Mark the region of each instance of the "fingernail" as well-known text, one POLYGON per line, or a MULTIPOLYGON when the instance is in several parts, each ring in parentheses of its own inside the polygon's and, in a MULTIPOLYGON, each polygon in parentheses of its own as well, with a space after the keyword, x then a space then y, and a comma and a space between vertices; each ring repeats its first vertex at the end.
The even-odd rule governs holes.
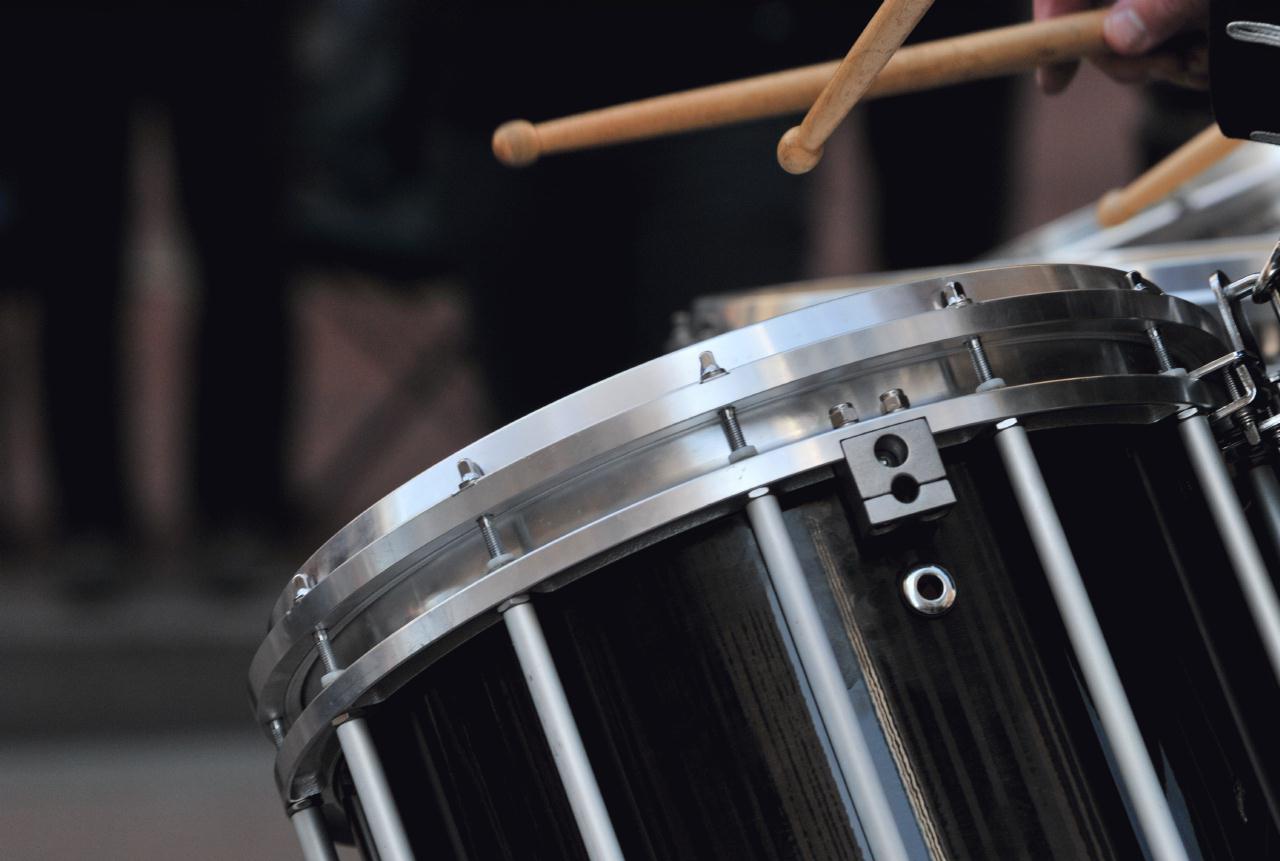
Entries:
POLYGON ((1104 21, 1104 33, 1107 43, 1118 53, 1131 54, 1144 50, 1149 32, 1143 20, 1133 8, 1127 7, 1114 10, 1104 21))

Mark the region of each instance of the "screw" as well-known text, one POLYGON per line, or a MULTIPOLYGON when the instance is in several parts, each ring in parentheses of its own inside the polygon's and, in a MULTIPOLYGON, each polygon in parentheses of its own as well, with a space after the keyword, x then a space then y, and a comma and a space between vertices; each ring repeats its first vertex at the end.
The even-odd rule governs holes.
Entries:
MULTIPOLYGON (((1251 406, 1245 406, 1235 412, 1234 417, 1241 429, 1245 439, 1250 446, 1257 446, 1261 440, 1261 436, 1257 426, 1256 414, 1251 406)), ((1240 398, 1244 392, 1235 376, 1236 368, 1228 368, 1223 375, 1229 396, 1233 400, 1240 398)))
POLYGON ((991 381, 995 377, 980 338, 975 336, 966 342, 975 371, 981 384, 991 381))
POLYGON ((943 289, 942 294, 943 303, 945 308, 963 307, 972 304, 972 300, 967 297, 963 287, 959 282, 951 281, 946 284, 943 289))
POLYGON ((269 731, 274 745, 278 748, 283 745, 285 736, 285 726, 281 719, 277 718, 270 721, 269 726, 269 731))
MULTIPOLYGON (((980 384, 988 383, 995 377, 980 338, 976 336, 965 341, 970 354, 971 359, 980 384)), ((942 292, 942 297, 945 308, 957 308, 971 305, 972 301, 966 294, 962 285, 958 282, 952 281, 945 285, 942 292)))
POLYGON ((711 351, 704 351, 699 355, 700 369, 700 382, 704 383, 710 380, 727 374, 729 372, 717 364, 714 355, 711 351))
POLYGON ((1158 295, 1163 293, 1159 287, 1149 281, 1137 270, 1126 272, 1125 276, 1132 289, 1140 291, 1153 293, 1158 295))
POLYGON ((311 575, 305 572, 296 572, 290 580, 289 588, 293 591, 292 603, 296 604, 304 598, 315 586, 315 580, 311 575))
POLYGON ((321 624, 317 623, 314 630, 314 637, 321 660, 327 674, 338 671, 338 664, 326 628, 321 624))
POLYGON ((851 403, 843 402, 832 407, 829 411, 829 417, 833 428, 838 429, 858 422, 859 417, 855 409, 851 403))
POLYGON ((478 518, 477 522, 487 551, 491 559, 501 557, 504 552, 500 539, 493 525, 492 515, 486 514, 478 518))
POLYGON ((1161 371, 1166 371, 1171 370, 1174 366, 1172 360, 1160 333, 1155 326, 1149 326, 1146 331, 1153 347, 1161 371))
POLYGON ((737 451, 747 446, 744 436, 736 415, 736 409, 732 406, 728 406, 719 411, 719 415, 724 432, 733 451, 737 451))
POLYGON ((909 400, 901 388, 893 388, 881 394, 879 398, 881 406, 881 410, 883 414, 888 414, 906 409, 910 406, 909 400))
POLYGON ((459 489, 464 489, 473 485, 481 478, 485 475, 484 470, 474 461, 468 458, 463 458, 458 462, 457 466, 460 478, 459 489))

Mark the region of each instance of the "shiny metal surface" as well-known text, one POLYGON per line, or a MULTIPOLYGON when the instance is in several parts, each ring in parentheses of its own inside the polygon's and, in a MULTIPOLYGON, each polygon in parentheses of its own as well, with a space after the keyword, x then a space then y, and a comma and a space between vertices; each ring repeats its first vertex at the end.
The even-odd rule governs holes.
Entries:
POLYGON ((910 405, 909 399, 902 389, 894 388, 885 392, 880 395, 880 402, 881 412, 886 414, 902 410, 908 408, 910 405))
POLYGON ((828 414, 832 427, 837 429, 855 423, 860 419, 856 410, 851 403, 843 402, 830 408, 828 414))
POLYGON ((997 446, 1050 585, 1121 778, 1150 852, 1157 861, 1186 861, 1188 856, 1105 639, 1024 427, 1014 424, 997 431, 997 446))
POLYGON ((339 861, 325 824, 321 808, 317 806, 306 806, 292 813, 290 818, 299 842, 304 861, 339 861))
POLYGON ((1088 206, 1035 230, 996 250, 994 256, 1005 258, 1034 257, 1049 259, 1047 255, 1088 253, 1134 246, 1270 233, 1280 230, 1280 152, 1271 147, 1245 146, 1186 185, 1170 198, 1116 227, 1102 230, 1097 223, 1095 206, 1088 206))
POLYGON ((1276 679, 1280 681, 1280 599, 1277 594, 1225 465, 1207 418, 1201 415, 1193 415, 1179 420, 1179 428, 1199 483, 1208 500, 1214 520, 1230 557, 1239 584, 1246 597, 1249 610, 1257 627, 1276 679))
MULTIPOLYGON (((749 490, 800 478, 844 459, 840 441, 849 431, 824 429, 822 433, 729 466, 721 456, 718 469, 621 509, 585 529, 580 529, 540 547, 412 617, 366 650, 330 685, 305 702, 291 722, 276 762, 276 779, 286 797, 299 798, 317 791, 317 775, 323 771, 325 758, 333 752, 326 737, 331 722, 357 705, 373 704, 391 692, 382 682, 422 667, 449 645, 449 635, 460 627, 493 622, 492 612, 512 596, 530 592, 556 573, 582 573, 619 555, 689 524, 718 515, 726 505, 742 505, 749 490)), ((1074 420, 1151 423, 1172 414, 1184 403, 1210 406, 1213 396, 1203 384, 1185 377, 1140 375, 1108 378, 1082 378, 1016 386, 958 397, 863 422, 867 431, 923 416, 940 439, 964 439, 969 428, 987 426, 1012 415, 1030 426, 1057 425, 1074 420), (1134 404, 1149 405, 1135 411, 1134 404)), ((279 667, 281 684, 309 672, 300 655, 296 668, 279 667)), ((724 441, 716 440, 722 456, 724 441)))
MULTIPOLYGON (((429 469, 365 512, 326 544, 301 568, 319 580, 349 560, 353 553, 430 503, 442 503, 457 492, 454 463, 470 455, 489 472, 474 487, 496 484, 496 472, 628 410, 682 390, 699 381, 697 355, 713 346, 721 362, 738 374, 742 367, 836 337, 879 331, 882 324, 901 323, 918 314, 929 320, 946 279, 927 280, 882 291, 869 291, 826 306, 821 312, 798 315, 768 326, 757 327, 664 356, 559 401, 482 439, 462 453, 429 469)), ((1067 265, 986 269, 961 276, 970 295, 981 302, 1033 296, 1041 300, 1076 291, 1111 291, 1129 295, 1130 287, 1119 273, 1095 267, 1067 265)), ((948 327, 938 326, 936 335, 925 326, 904 328, 874 345, 874 355, 884 355, 948 337, 948 327)), ((980 324, 971 334, 996 331, 1026 322, 1002 302, 998 314, 991 303, 966 310, 966 319, 980 324)), ((694 390, 702 394, 727 388, 739 390, 730 377, 694 390)), ((1183 313, 1174 314, 1190 325, 1212 332, 1214 323, 1183 313)), ((1068 317, 1075 319, 1093 315, 1079 307, 1068 317)), ((1094 310, 1101 319, 1112 314, 1104 306, 1094 310)), ((1123 313, 1143 314, 1141 308, 1125 308, 1123 313)), ((277 606, 277 618, 289 607, 277 606)))
POLYGON ((942 446, 1013 415, 1031 427, 1098 422, 1153 422, 1190 404, 1205 409, 1220 401, 1205 382, 1156 375, 1146 333, 1155 324, 1178 363, 1193 368, 1223 353, 1223 336, 1217 319, 1181 299, 1134 289, 1122 272, 1081 266, 1034 266, 984 271, 843 297, 826 305, 731 332, 648 363, 571 396, 489 436, 418 476, 358 517, 310 558, 277 604, 269 632, 251 667, 250 689, 262 724, 280 719, 288 728, 277 759, 277 779, 286 798, 299 799, 325 790, 326 771, 336 754, 331 724, 343 715, 377 703, 450 648, 499 618, 497 610, 513 598, 563 584, 639 547, 743 505, 752 488, 802 483, 825 474, 840 458, 848 429, 831 430, 830 404, 848 403, 853 415, 876 416, 857 425, 860 431, 924 418, 942 446), (978 394, 966 344, 978 337, 1010 385, 978 394), (738 432, 759 454, 729 463, 720 416, 732 406, 738 432), (323 686, 314 637, 317 625, 327 632, 339 675, 323 686), (912 407, 881 417, 881 394, 896 388, 910 393, 912 407), (953 280, 961 280, 972 303, 942 311, 942 289, 953 280), (493 547, 513 550, 501 566, 489 566, 493 547), (475 527, 486 514, 487 535, 475 527), (723 371, 703 379, 711 364, 723 371))
POLYGON ((396 802, 389 789, 377 752, 365 721, 357 716, 338 724, 336 734, 346 763, 356 788, 358 799, 380 858, 389 861, 413 861, 414 857, 405 834, 396 802))
POLYGON ((282 692, 270 684, 275 668, 301 659, 301 635, 321 620, 329 625, 344 658, 361 652, 343 643, 345 618, 371 601, 383 601, 405 573, 416 573, 410 596, 397 599, 403 613, 365 634, 383 635, 461 587, 487 556, 471 523, 489 512, 508 546, 537 546, 589 523, 597 516, 711 469, 722 455, 713 416, 726 404, 736 404, 738 418, 759 450, 819 433, 830 403, 849 400, 865 414, 875 413, 879 393, 898 384, 919 403, 945 399, 969 388, 955 351, 966 338, 982 332, 989 351, 998 351, 1029 380, 1053 378, 1070 358, 1073 376, 1147 371, 1146 358, 1130 345, 1141 320, 1157 320, 1192 364, 1219 352, 1216 321, 1197 309, 1172 298, 1133 291, 1118 272, 1078 267, 1031 267, 966 275, 970 295, 993 299, 942 314, 933 313, 943 281, 854 295, 824 307, 713 339, 719 350, 743 361, 728 374, 699 385, 696 347, 651 362, 548 407, 469 447, 489 473, 464 491, 455 489, 455 457, 428 470, 367 511, 325 545, 303 568, 316 584, 297 605, 285 594, 277 606, 273 628, 251 667, 251 691, 264 710, 263 721, 282 715, 282 692), (1114 343, 1097 350, 1100 338, 1114 343))
POLYGON ((904 578, 901 586, 903 597, 911 608, 922 615, 929 616, 938 616, 947 612, 954 605, 958 592, 954 581, 949 572, 937 565, 927 565, 912 569, 904 578))
POLYGON ((807 680, 858 817, 876 861, 907 861, 906 848, 857 717, 844 679, 786 527, 776 496, 770 493, 754 494, 745 508, 807 680))
POLYGON ((588 854, 592 861, 622 861, 623 855, 602 797, 535 611, 528 600, 513 604, 503 612, 503 617, 572 809, 588 854))
POLYGON ((917 418, 874 430, 852 427, 841 445, 858 500, 861 504, 860 523, 872 531, 881 531, 902 519, 939 513, 955 503, 956 499, 927 419, 917 418))
MULTIPOLYGON (((1053 248, 1010 255, 991 262, 1012 265, 1033 259, 1104 266, 1126 271, 1135 270, 1167 292, 1208 308, 1214 304, 1208 278, 1219 268, 1235 279, 1260 271, 1275 247, 1274 233, 1235 238, 1196 240, 1168 244, 1112 248, 1053 248)), ((697 299, 690 310, 687 326, 691 338, 706 338, 854 293, 944 275, 962 267, 953 266, 832 278, 776 286, 730 294, 711 295, 697 299)), ((1269 365, 1280 363, 1280 327, 1273 312, 1264 308, 1248 308, 1248 315, 1269 365)))

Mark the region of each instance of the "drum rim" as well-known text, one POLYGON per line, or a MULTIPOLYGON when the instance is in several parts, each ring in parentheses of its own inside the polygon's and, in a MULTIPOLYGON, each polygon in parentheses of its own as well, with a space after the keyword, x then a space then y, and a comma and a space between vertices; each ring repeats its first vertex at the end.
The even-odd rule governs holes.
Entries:
MULTIPOLYGON (((685 379, 696 374, 698 352, 713 346, 724 356, 761 356, 745 363, 723 362, 739 370, 704 386, 695 382, 669 386, 664 398, 636 399, 629 409, 592 424, 589 417, 576 417, 593 434, 608 426, 620 428, 618 439, 602 451, 614 453, 645 434, 631 434, 635 416, 647 415, 646 435, 687 422, 704 422, 722 406, 762 396, 813 376, 812 372, 785 367, 796 354, 815 355, 829 367, 843 367, 848 361, 831 362, 826 358, 848 344, 877 337, 900 323, 905 343, 934 344, 944 337, 956 339, 997 331, 1006 316, 1068 300, 1052 298, 1069 295, 1079 315, 1123 305, 1122 315, 1161 323, 1171 350, 1186 352, 1188 332, 1215 344, 1213 351, 1191 349, 1195 363, 1209 358, 1222 340, 1217 321, 1204 310, 1175 298, 1132 289, 1122 273, 1095 267, 1037 266, 970 273, 964 276, 979 300, 994 277, 1008 291, 1004 301, 980 301, 942 315, 933 310, 851 328, 831 325, 840 310, 864 311, 868 303, 851 301, 910 290, 916 308, 939 292, 947 279, 935 279, 840 299, 725 335, 647 363, 669 378, 678 364, 685 379), (917 318, 938 331, 921 339, 917 318), (1035 274, 1033 290, 1025 290, 1020 276, 1035 274), (784 351, 788 336, 801 344, 784 351), (835 328, 835 337, 812 337, 835 328)), ((387 580, 382 576, 415 554, 421 559, 474 530, 475 517, 515 505, 532 472, 570 482, 576 462, 556 462, 557 451, 582 445, 580 440, 564 434, 574 426, 563 415, 603 386, 625 384, 631 371, 571 396, 533 415, 546 414, 539 429, 555 439, 534 454, 553 454, 549 459, 520 458, 488 475, 464 493, 441 491, 442 498, 415 507, 400 497, 403 491, 430 473, 453 472, 453 458, 439 463, 384 499, 352 523, 358 533, 366 529, 368 519, 384 522, 327 577, 312 569, 318 581, 302 601, 295 603, 290 589, 277 602, 273 624, 250 666, 250 689, 255 702, 273 698, 271 676, 279 677, 279 666, 298 663, 297 648, 310 649, 310 632, 317 622, 333 627, 354 610, 352 602, 375 593, 387 580)), ((504 434, 518 436, 524 419, 490 435, 482 443, 504 434)), ((477 452, 480 443, 462 452, 477 452)))
MULTIPOLYGON (((485 559, 474 521, 480 516, 519 509, 527 517, 532 500, 582 481, 598 466, 617 460, 624 452, 664 443, 707 427, 725 403, 751 407, 802 389, 824 370, 836 369, 850 377, 858 377, 867 361, 885 355, 884 342, 908 337, 925 354, 948 338, 958 346, 968 337, 998 333, 1001 321, 1014 317, 1026 326, 1029 319, 1062 331, 1085 315, 1094 329, 1120 320, 1133 328, 1126 339, 1144 338, 1139 321, 1151 320, 1162 325, 1167 345, 1181 358, 1190 355, 1192 367, 1220 354, 1222 341, 1204 310, 1172 297, 1137 291, 1095 290, 1070 294, 1037 294, 978 304, 951 312, 917 315, 767 356, 705 386, 687 387, 601 422, 588 433, 562 439, 535 458, 495 473, 401 524, 358 552, 350 561, 319 581, 271 627, 250 666, 250 689, 255 701, 273 697, 280 665, 297 665, 299 648, 310 649, 314 625, 336 626, 412 567, 429 562, 438 569, 440 552, 462 554, 462 563, 474 574, 450 575, 450 579, 483 577, 485 559), (546 480, 522 494, 528 473, 546 472, 546 480), (595 459, 582 460, 581 452, 592 443, 600 447, 595 459), (566 451, 576 460, 566 465, 555 460, 566 451), (920 339, 921 330, 929 330, 930 338, 920 339)), ((593 520, 611 511, 616 500, 609 499, 591 510, 593 520)), ((695 460, 692 467, 705 472, 707 463, 695 460)), ((1114 329, 1104 329, 1104 336, 1117 340, 1114 329)))
MULTIPOLYGON (((539 585, 618 546, 640 538, 664 524, 681 525, 680 531, 737 509, 754 487, 821 480, 830 475, 830 466, 843 458, 840 442, 850 434, 846 427, 776 448, 737 464, 730 464, 649 499, 631 509, 618 510, 586 528, 533 550, 426 610, 358 657, 293 717, 276 757, 276 782, 287 804, 318 792, 336 749, 332 739, 334 723, 354 710, 375 705, 395 692, 382 686, 389 677, 412 678, 459 644, 449 638, 463 627, 478 630, 499 620, 495 609, 512 596, 537 591, 539 585), (654 509, 631 536, 609 533, 601 541, 602 524, 635 514, 639 507, 654 509), (681 494, 688 496, 684 510, 673 508, 670 499, 681 494), (583 545, 568 561, 555 555, 574 552, 574 543, 583 545)), ((1074 378, 1025 384, 957 397, 860 422, 858 432, 870 432, 924 416, 937 436, 956 435, 972 428, 988 427, 1005 418, 1018 417, 1034 426, 1034 417, 1046 412, 1145 402, 1153 411, 1152 421, 1159 421, 1186 405, 1209 407, 1213 398, 1204 383, 1185 376, 1136 374, 1074 378)), ((296 676, 315 672, 315 655, 311 655, 296 676)), ((259 717, 266 722, 278 716, 268 710, 259 717)), ((594 565, 578 577, 602 566, 594 565)))
MULTIPOLYGON (((1192 271, 1200 277, 1204 294, 1210 293, 1209 276, 1217 269, 1239 264, 1247 268, 1240 276, 1257 271, 1275 248, 1275 237, 1272 233, 1255 235, 1103 249, 1074 249, 1042 255, 1036 258, 996 258, 986 262, 992 267, 1004 268, 1050 262, 1076 264, 1087 256, 1090 260, 1089 265, 1127 271, 1138 270, 1148 279, 1174 295, 1193 301, 1185 291, 1169 288, 1166 278, 1192 271)), ((710 331, 717 334, 756 324, 855 292, 863 292, 897 284, 942 277, 944 273, 957 271, 957 266, 939 266, 893 272, 834 277, 783 284, 742 291, 711 294, 696 298, 687 311, 694 331, 710 331)))
MULTIPOLYGON (((374 542, 419 515, 443 505, 458 494, 457 462, 465 457, 476 460, 488 474, 477 486, 493 482, 494 474, 612 416, 671 393, 698 387, 698 354, 712 350, 723 367, 731 368, 791 349, 866 330, 909 316, 902 308, 904 298, 913 300, 911 314, 939 309, 937 298, 947 281, 961 281, 978 308, 989 300, 1077 291, 1133 291, 1122 272, 1105 267, 1075 264, 1025 264, 979 269, 949 276, 889 285, 832 300, 713 337, 639 365, 561 399, 491 433, 419 473, 369 507, 321 545, 298 570, 319 581, 374 542), (856 316, 856 325, 842 325, 839 321, 856 316)), ((272 612, 272 625, 293 607, 292 589, 283 591, 272 612)), ((1202 311, 1194 325, 1215 336, 1222 335, 1219 322, 1202 311)))
MULTIPOLYGON (((364 610, 349 603, 388 586, 387 579, 406 573, 393 569, 411 554, 458 538, 448 529, 405 542, 414 547, 399 558, 388 557, 384 548, 370 544, 353 554, 346 572, 364 566, 344 585, 344 577, 325 578, 287 614, 281 614, 254 659, 249 685, 259 719, 265 725, 278 718, 290 726, 276 763, 282 791, 297 798, 316 778, 316 761, 328 722, 342 714, 330 715, 324 705, 330 696, 348 711, 384 694, 378 687, 388 674, 437 645, 438 640, 494 607, 463 608, 464 600, 485 592, 479 582, 500 583, 479 566, 464 586, 414 610, 415 616, 360 653, 330 690, 304 705, 303 686, 315 661, 310 632, 320 622, 340 636, 343 626, 364 610), (429 641, 414 642, 406 630, 430 614, 454 619, 447 629, 429 641), (374 670, 383 654, 398 654, 398 660, 374 670)), ((1082 313, 1099 308, 1131 317, 1138 330, 1146 319, 1161 325, 1168 344, 1180 360, 1206 358, 1223 340, 1216 320, 1204 310, 1175 297, 1134 290, 1122 273, 1097 267, 1054 265, 995 270, 998 280, 1035 274, 1033 289, 1007 294, 1017 302, 983 301, 942 315, 927 311, 844 329, 827 338, 799 337, 799 346, 778 352, 774 343, 762 348, 758 342, 782 329, 803 330, 811 317, 829 313, 823 305, 720 336, 650 363, 666 373, 682 366, 684 377, 697 375, 697 354, 707 347, 734 356, 727 348, 743 334, 755 340, 761 358, 735 366, 729 375, 708 386, 680 382, 666 392, 702 410, 686 420, 711 417, 720 406, 766 395, 781 384, 804 383, 813 373, 802 369, 788 381, 756 372, 801 353, 830 357, 837 346, 868 337, 871 330, 889 331, 888 322, 910 329, 917 316, 943 328, 953 338, 1000 331, 991 321, 1042 307, 1067 306, 1082 313), (1055 281, 1065 282, 1057 289, 1044 289, 1055 281)), ((1203 385, 1186 379, 1143 374, 1115 375, 1036 382, 982 394, 991 403, 1029 397, 1026 392, 1058 392, 1047 409, 1065 410, 1082 398, 1080 386, 1126 386, 1124 399, 1112 403, 1160 405, 1151 422, 1185 404, 1207 406, 1211 397, 1203 385)), ((454 493, 414 515, 451 502, 459 529, 474 531, 474 517, 505 499, 504 468, 496 470, 462 494, 454 493)), ((956 419, 979 395, 955 395, 913 408, 909 415, 930 415, 937 433, 1038 411, 1023 400, 1012 413, 987 410, 965 422, 956 419)), ((834 435, 828 432, 776 447, 735 466, 737 476, 750 476, 773 456, 834 435)), ((540 570, 535 585, 564 573, 562 568, 538 566, 549 555, 536 546, 504 576, 527 568, 540 570)), ((948 277, 885 289, 914 289, 915 300, 940 291, 948 277)), ((982 288, 989 271, 959 275, 976 299, 990 298, 982 288)), ((752 488, 733 486, 724 496, 703 504, 702 509, 728 504, 752 488)), ((577 532, 596 531, 627 508, 607 510, 577 532)), ((563 411, 573 400, 606 384, 599 384, 546 409, 563 411)), ((414 520, 409 518, 382 533, 388 538, 414 520)), ((660 400, 634 403, 623 418, 660 400)), ((725 473, 724 462, 698 477, 705 478, 725 473)), ((822 462, 794 469, 789 475, 823 468, 822 462)), ((630 371, 605 382, 623 385, 630 371)), ((936 332, 924 342, 931 348, 940 342, 936 332)), ((454 461, 446 460, 431 469, 453 468, 454 461)), ((519 421, 490 437, 520 428, 519 421)), ((1064 326, 1078 318, 1066 314, 1060 321, 1064 326)), ((777 476, 751 484, 778 483, 777 476)), ((870 419, 858 427, 875 427, 870 419)), ((520 592, 534 587, 522 582, 520 592)))

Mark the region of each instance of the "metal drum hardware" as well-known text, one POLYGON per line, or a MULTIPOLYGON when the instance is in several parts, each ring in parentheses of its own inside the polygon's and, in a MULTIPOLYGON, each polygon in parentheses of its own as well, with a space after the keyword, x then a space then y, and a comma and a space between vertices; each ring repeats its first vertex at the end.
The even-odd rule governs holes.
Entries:
POLYGON ((276 745, 275 778, 307 859, 333 859, 335 843, 354 843, 367 858, 847 858, 887 859, 1264 857, 1280 844, 1280 738, 1271 729, 1280 701, 1280 608, 1268 562, 1280 552, 1280 486, 1275 479, 1280 403, 1243 300, 1273 301, 1266 273, 1235 281, 1200 274, 1212 300, 1199 305, 1169 292, 1156 271, 1058 264, 990 268, 857 292, 691 344, 538 411, 420 474, 351 522, 302 565, 278 601, 249 673, 255 711, 276 745))
POLYGON ((912 570, 903 578, 902 587, 903 598, 912 609, 923 616, 932 617, 943 615, 952 608, 957 596, 956 585, 951 575, 944 569, 936 565, 926 565, 912 570))

